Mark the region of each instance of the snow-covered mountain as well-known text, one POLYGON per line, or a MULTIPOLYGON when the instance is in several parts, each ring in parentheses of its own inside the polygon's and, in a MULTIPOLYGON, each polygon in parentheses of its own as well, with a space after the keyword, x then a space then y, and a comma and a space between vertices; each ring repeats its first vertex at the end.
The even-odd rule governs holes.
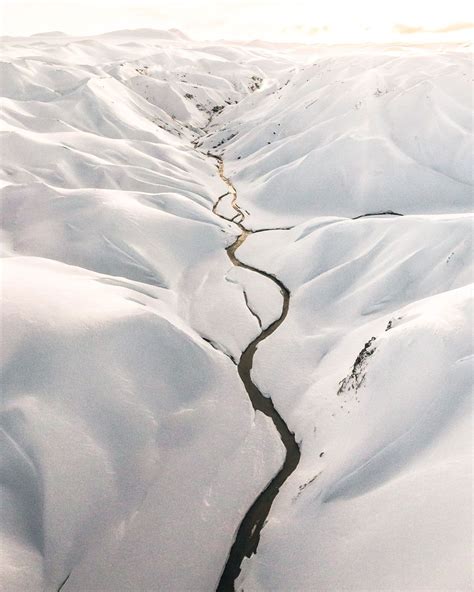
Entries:
POLYGON ((255 591, 470 590, 472 463, 472 206, 471 53, 466 46, 309 46, 194 42, 178 31, 137 30, 76 39, 56 33, 3 40, 2 85, 2 286, 1 577, 5 591, 207 591, 217 588, 237 531, 252 504, 288 460, 274 416, 275 412, 292 432, 301 453, 258 526, 257 552, 243 561, 235 590, 255 591), (269 416, 254 410, 246 392, 245 359, 251 348, 251 381, 276 409, 269 416))

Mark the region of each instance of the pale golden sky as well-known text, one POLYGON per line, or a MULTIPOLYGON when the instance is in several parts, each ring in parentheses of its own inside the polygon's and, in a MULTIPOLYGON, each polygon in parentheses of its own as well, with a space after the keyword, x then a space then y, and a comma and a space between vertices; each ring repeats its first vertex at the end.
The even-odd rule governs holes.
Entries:
POLYGON ((283 41, 328 42, 351 41, 430 40, 463 39, 472 38, 474 13, 468 0, 394 0, 386 2, 382 0, 291 0, 285 1, 263 0, 6 0, 0 0, 2 35, 27 35, 39 32, 60 30, 67 33, 84 35, 100 33, 112 30, 143 27, 161 29, 176 27, 195 39, 260 39, 283 41))

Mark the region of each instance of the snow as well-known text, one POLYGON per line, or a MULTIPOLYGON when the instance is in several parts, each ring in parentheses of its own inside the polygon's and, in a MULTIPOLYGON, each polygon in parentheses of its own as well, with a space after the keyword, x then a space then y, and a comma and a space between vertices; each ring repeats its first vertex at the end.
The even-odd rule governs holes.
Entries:
POLYGON ((461 45, 309 46, 194 42, 178 31, 145 30, 78 38, 56 33, 3 39, 2 86, 2 303, 1 576, 6 591, 56 590, 69 575, 63 590, 215 590, 238 526, 250 505, 280 468, 285 453, 272 422, 251 407, 236 367, 242 351, 282 313, 283 295, 269 278, 233 264, 225 251, 238 237, 230 194, 215 202, 229 190, 207 152, 224 157, 225 173, 235 185, 247 228, 255 229, 234 254, 243 263, 279 278, 290 291, 289 312, 280 327, 258 345, 251 376, 262 393, 269 396, 301 446, 301 462, 280 490, 263 529, 256 555, 244 561, 237 589, 267 591, 360 590, 469 590, 472 492, 471 434, 473 254, 471 97, 470 48, 461 45))
POLYGON ((214 138, 218 139, 233 131, 238 133, 226 146, 227 169, 241 194, 240 205, 250 211, 249 223, 253 228, 285 226, 305 221, 312 217, 329 215, 354 216, 391 209, 404 213, 438 213, 471 211, 472 198, 472 142, 470 54, 458 47, 437 51, 425 47, 400 49, 396 52, 375 46, 340 55, 311 56, 311 61, 288 75, 277 88, 267 88, 261 97, 250 96, 222 114, 217 120, 224 125, 214 138))
POLYGON ((465 214, 349 220, 325 219, 311 229, 257 233, 237 251, 242 261, 266 269, 283 280, 292 292, 289 316, 278 332, 259 346, 252 375, 262 391, 269 394, 302 443, 302 460, 276 501, 271 519, 264 530, 256 560, 247 562, 242 583, 245 589, 272 590, 300 589, 355 590, 469 590, 470 573, 470 518, 472 505, 471 420, 472 366, 472 244, 473 216, 465 214), (353 365, 364 348, 368 351, 353 373, 353 365), (295 266, 294 261, 304 261, 304 266, 295 266))
POLYGON ((265 329, 275 320, 280 316, 283 304, 283 298, 277 286, 267 278, 261 275, 257 275, 253 272, 240 267, 233 267, 227 274, 226 279, 230 282, 239 284, 244 292, 248 301, 248 306, 259 321, 260 329, 265 329))
MULTIPOLYGON (((100 569, 92 571, 86 555, 97 557, 97 544, 106 557, 124 536, 127 545, 130 522, 144 519, 154 528, 140 539, 144 548, 154 544, 161 550, 154 569, 147 574, 177 587, 185 586, 183 578, 194 577, 197 590, 214 586, 242 512, 280 464, 282 451, 267 421, 255 419, 231 362, 204 342, 177 317, 161 297, 161 290, 129 281, 117 281, 58 262, 30 257, 13 257, 5 260, 3 273, 4 295, 3 353, 5 453, 11 467, 4 474, 16 497, 2 501, 2 509, 15 528, 5 534, 17 546, 21 540, 26 553, 16 552, 13 565, 7 565, 3 580, 15 590, 15 569, 34 550, 44 558, 48 586, 57 585, 86 556, 84 568, 90 579, 89 589, 100 589, 100 569), (156 504, 149 512, 145 500, 154 495, 159 498, 159 514, 169 530, 178 518, 188 536, 177 539, 177 546, 193 541, 193 548, 185 550, 196 569, 177 576, 168 566, 177 549, 165 543, 166 530, 159 528, 156 504), (213 531, 214 549, 203 543, 213 531), (226 522, 215 520, 218 513, 225 512, 226 522)), ((137 585, 140 570, 129 573, 132 588, 137 585)), ((39 579, 32 564, 28 578, 39 579)))
MULTIPOLYGON (((2 584, 9 590, 56 590, 70 573, 68 589, 150 588, 158 579, 165 588, 207 590, 216 586, 232 540, 245 511, 282 464, 284 450, 270 422, 253 411, 234 364, 223 352, 230 351, 235 360, 260 329, 246 303, 241 285, 254 292, 252 279, 227 280, 231 264, 224 249, 234 241, 239 229, 211 213, 214 200, 226 190, 214 164, 190 144, 196 134, 183 123, 201 127, 209 118, 185 98, 178 104, 163 80, 150 81, 161 73, 168 46, 156 48, 158 35, 138 32, 81 40, 55 36, 7 42, 2 157, 4 186, 2 198, 3 307, 2 516, 2 584), (154 48, 156 68, 148 74, 140 56, 150 57, 154 48), (176 571, 176 557, 186 556, 187 570, 176 571), (227 329, 233 318, 233 333, 227 329)), ((192 62, 198 71, 200 60, 221 65, 222 58, 183 48, 170 57, 170 73, 181 60, 185 73, 192 62)), ((229 95, 230 82, 217 76, 218 90, 200 90, 212 105, 218 92, 229 95)))
POLYGON ((256 320, 246 303, 242 289, 235 282, 228 281, 227 274, 232 266, 224 250, 219 254, 205 259, 197 265, 192 267, 183 277, 182 289, 185 296, 181 298, 181 313, 198 332, 231 357, 234 361, 238 361, 240 354, 250 342, 259 334, 260 330, 256 320))
MULTIPOLYGON (((303 454, 307 459, 292 485, 293 498, 282 501, 272 521, 264 532, 259 553, 261 561, 251 563, 251 576, 244 585, 258 589, 286 589, 290 582, 297 589, 341 589, 468 590, 470 585, 470 529, 472 470, 470 455, 472 432, 470 416, 472 375, 470 337, 472 318, 472 288, 456 290, 454 294, 436 296, 401 310, 398 314, 407 320, 375 340, 376 351, 369 363, 363 388, 340 398, 341 409, 333 403, 331 416, 321 401, 317 407, 317 431, 312 440, 309 435, 304 439, 303 454), (309 484, 301 491, 297 481, 309 484)), ((313 401, 326 397, 329 393, 320 382, 318 394, 313 391, 313 401)))

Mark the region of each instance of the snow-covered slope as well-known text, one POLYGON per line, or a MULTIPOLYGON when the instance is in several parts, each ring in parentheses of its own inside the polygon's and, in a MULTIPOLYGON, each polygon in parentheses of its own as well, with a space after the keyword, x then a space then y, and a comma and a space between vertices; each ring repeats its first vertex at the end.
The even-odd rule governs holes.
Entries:
MULTIPOLYGON (((282 447, 269 421, 253 412, 232 361, 215 348, 236 358, 260 329, 253 311, 246 305, 246 292, 255 300, 273 286, 233 273, 224 248, 233 241, 238 229, 212 214, 211 205, 226 189, 213 163, 192 147, 193 129, 204 126, 214 107, 249 92, 246 79, 261 69, 244 64, 234 84, 235 67, 216 50, 173 47, 179 36, 139 31, 85 39, 50 36, 8 41, 3 69, 2 208, 3 295, 2 360, 3 379, 2 484, 2 581, 7 590, 56 590, 69 574, 68 589, 93 590, 151 589, 159 581, 161 590, 214 589, 236 530, 246 509, 276 471, 282 460, 282 447), (186 557, 187 569, 177 569, 177 557, 186 557)), ((261 314, 267 323, 280 313, 276 298, 261 314)))
POLYGON ((280 87, 266 90, 262 96, 251 96, 223 113, 215 122, 230 122, 211 139, 214 145, 231 130, 235 134, 225 151, 229 172, 241 194, 240 204, 250 211, 249 223, 252 227, 279 226, 297 223, 317 215, 334 215, 353 216, 392 209, 404 213, 470 212, 472 199, 472 88, 471 53, 456 47, 448 47, 443 51, 426 48, 403 48, 395 49, 375 47, 320 57, 314 52, 310 63, 291 71, 280 87))
POLYGON ((281 452, 268 424, 259 416, 254 419, 231 361, 210 347, 175 315, 162 290, 129 280, 98 274, 44 258, 15 256, 6 260, 3 270, 3 394, 2 480, 4 487, 2 506, 3 551, 4 555, 2 581, 8 590, 56 589, 73 569, 69 589, 150 589, 157 577, 166 589, 207 589, 214 587, 242 512, 276 469, 281 452), (187 556, 191 569, 177 572, 173 566, 176 556, 187 556), (133 538, 135 529, 144 522, 138 542, 133 538), (174 536, 177 525, 187 536, 174 536))
POLYGON ((244 261, 269 270, 284 280, 293 295, 288 318, 277 334, 261 346, 254 367, 254 377, 262 390, 270 394, 302 444, 302 460, 273 507, 273 517, 263 531, 257 561, 251 561, 243 588, 262 590, 470 590, 470 531, 472 476, 471 452, 472 336, 472 241, 473 219, 470 215, 434 215, 384 219, 326 219, 302 230, 257 233, 239 252, 244 261))
POLYGON ((301 461, 276 498, 255 556, 245 561, 238 585, 247 591, 470 590, 471 428, 469 396, 472 385, 472 191, 471 78, 468 48, 454 45, 429 47, 309 47, 194 43, 178 31, 138 30, 79 39, 57 34, 5 39, 0 74, 2 81, 2 295, 1 576, 6 591, 57 590, 67 578, 63 591, 215 590, 238 525, 252 502, 282 465, 284 450, 272 423, 251 408, 235 364, 249 343, 281 315, 282 296, 270 278, 231 265, 225 250, 239 235, 229 194, 213 206, 228 189, 208 152, 222 155, 249 229, 286 228, 253 233, 235 253, 243 262, 276 276, 291 290, 289 313, 280 327, 258 347, 251 376, 262 392, 269 395, 301 445, 301 461))

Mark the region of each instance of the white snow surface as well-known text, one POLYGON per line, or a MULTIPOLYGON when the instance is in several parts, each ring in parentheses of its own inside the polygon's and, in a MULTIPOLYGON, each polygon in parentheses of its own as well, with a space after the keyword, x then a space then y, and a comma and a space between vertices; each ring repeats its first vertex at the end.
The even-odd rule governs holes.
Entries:
POLYGON ((269 279, 261 275, 256 275, 253 271, 240 267, 232 267, 225 278, 230 282, 239 284, 245 293, 247 304, 256 318, 260 328, 265 329, 276 319, 280 316, 283 304, 283 297, 278 287, 269 279))
MULTIPOLYGON (((262 283, 260 276, 232 282, 226 277, 232 266, 224 250, 237 236, 238 228, 211 213, 213 202, 226 190, 214 163, 191 145, 198 129, 206 124, 213 106, 242 96, 247 73, 261 70, 243 63, 239 77, 233 62, 220 56, 220 48, 197 48, 180 37, 138 31, 86 39, 51 36, 7 41, 2 65, 3 113, 2 166, 2 219, 3 287, 2 366, 2 585, 7 591, 57 590, 68 575, 67 589, 88 590, 211 590, 216 586, 235 533, 246 510, 282 464, 284 450, 271 423, 253 411, 233 362, 224 353, 235 359, 260 330, 256 318, 245 302, 242 285, 250 292, 262 283)), ((248 61, 260 59, 250 50, 242 52, 248 61)))
POLYGON ((249 236, 235 255, 246 264, 278 277, 291 292, 289 313, 280 328, 258 346, 252 374, 261 391, 272 399, 301 446, 302 460, 275 500, 256 555, 245 561, 237 588, 252 591, 471 591, 472 433, 471 406, 473 346, 471 55, 467 46, 280 46, 194 42, 178 31, 137 30, 81 38, 55 34, 3 39, 1 172, 2 332, 2 403, 0 489, 1 582, 7 592, 56 590, 69 575, 63 591, 214 590, 239 524, 248 507, 280 467, 285 452, 270 421, 253 412, 234 364, 250 341, 281 314, 282 295, 268 278, 232 265, 225 251, 239 233, 228 198, 221 199, 217 217, 211 207, 228 189, 207 152, 222 155, 250 229, 272 229, 249 236))
POLYGON ((305 64, 290 71, 279 85, 265 88, 259 97, 253 94, 221 114, 215 121, 223 124, 223 129, 217 129, 207 145, 218 145, 220 140, 234 134, 225 148, 228 172, 239 190, 241 206, 251 212, 246 225, 255 228, 285 226, 305 221, 315 216, 336 215, 352 217, 392 209, 404 214, 461 212, 472 211, 472 69, 471 54, 467 48, 454 46, 442 48, 422 47, 396 48, 371 46, 341 49, 331 54, 318 55, 318 50, 307 51, 305 64))
POLYGON ((302 444, 302 460, 278 497, 260 543, 256 560, 247 561, 242 582, 244 590, 469 590, 471 585, 472 439, 471 411, 473 346, 472 215, 429 215, 398 218, 326 219, 302 229, 255 234, 238 252, 241 260, 267 269, 283 280, 292 292, 289 315, 277 333, 259 346, 252 375, 263 392, 269 393, 302 444), (357 364, 357 358, 364 349, 369 351, 357 364))

